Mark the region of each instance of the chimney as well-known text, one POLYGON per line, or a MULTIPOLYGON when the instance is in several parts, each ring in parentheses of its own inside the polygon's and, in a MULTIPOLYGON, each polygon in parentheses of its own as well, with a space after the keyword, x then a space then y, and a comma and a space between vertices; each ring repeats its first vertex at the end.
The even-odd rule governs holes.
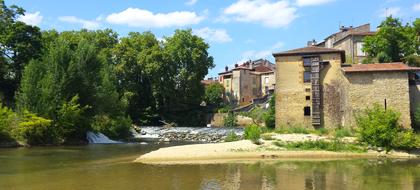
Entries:
POLYGON ((225 66, 225 71, 228 71, 228 66, 225 66))
POLYGON ((235 68, 239 67, 238 66, 238 64, 235 64, 235 68))
POLYGON ((308 47, 315 46, 317 42, 316 41, 314 38, 312 41, 308 41, 307 44, 308 47))

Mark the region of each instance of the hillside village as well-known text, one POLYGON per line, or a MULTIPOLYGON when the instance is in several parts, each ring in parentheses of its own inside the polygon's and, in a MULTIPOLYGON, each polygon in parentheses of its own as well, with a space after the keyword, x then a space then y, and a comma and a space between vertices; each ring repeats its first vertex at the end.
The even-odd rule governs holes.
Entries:
POLYGON ((330 35, 320 42, 314 40, 308 41, 306 47, 299 48, 286 51, 273 53, 275 64, 265 59, 251 60, 241 64, 235 64, 234 68, 225 67, 225 71, 219 73, 218 79, 210 79, 202 82, 208 84, 213 82, 222 84, 224 90, 223 99, 236 107, 248 107, 260 104, 262 100, 267 103, 267 98, 276 93, 275 107, 276 111, 276 127, 301 125, 307 127, 311 126, 316 129, 321 127, 332 128, 339 126, 355 126, 355 114, 366 108, 375 104, 379 104, 386 108, 391 108, 401 113, 400 124, 407 128, 411 128, 412 117, 420 100, 420 96, 416 73, 420 68, 409 66, 401 62, 378 64, 380 63, 361 64, 368 55, 363 51, 364 37, 375 35, 376 31, 371 31, 370 23, 355 27, 351 26, 347 27, 341 26, 337 32, 330 35))

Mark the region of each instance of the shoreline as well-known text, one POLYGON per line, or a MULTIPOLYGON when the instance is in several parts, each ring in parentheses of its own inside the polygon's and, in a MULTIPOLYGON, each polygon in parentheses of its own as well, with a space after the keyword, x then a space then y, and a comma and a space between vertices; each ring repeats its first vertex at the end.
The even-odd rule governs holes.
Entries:
POLYGON ((143 155, 133 161, 137 163, 159 165, 192 164, 205 164, 253 162, 260 161, 287 160, 336 160, 343 159, 366 158, 384 158, 407 159, 416 159, 420 158, 418 153, 414 154, 406 152, 400 152, 392 151, 388 153, 370 151, 365 153, 345 152, 319 151, 315 151, 275 150, 268 150, 247 140, 240 141, 212 144, 202 144, 186 145, 162 148, 143 155))

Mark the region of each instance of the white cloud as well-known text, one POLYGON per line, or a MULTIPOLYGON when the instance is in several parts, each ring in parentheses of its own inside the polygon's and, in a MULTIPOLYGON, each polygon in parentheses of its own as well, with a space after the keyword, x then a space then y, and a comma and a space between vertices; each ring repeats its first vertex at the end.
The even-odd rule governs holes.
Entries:
POLYGON ((27 13, 24 15, 19 17, 18 20, 23 22, 29 25, 32 25, 37 26, 42 22, 43 18, 44 17, 40 15, 40 12, 37 12, 33 13, 27 13))
POLYGON ((92 30, 96 29, 100 27, 100 23, 96 21, 87 20, 75 17, 76 16, 61 16, 63 17, 59 17, 58 19, 63 22, 66 22, 74 24, 81 24, 83 28, 89 29, 92 30))
POLYGON ((196 4, 198 0, 188 0, 186 3, 186 5, 191 5, 189 6, 196 4))
POLYGON ((232 40, 232 38, 230 37, 225 29, 212 29, 208 27, 204 27, 206 28, 197 29, 193 30, 194 34, 195 34, 209 41, 213 42, 222 43, 231 42, 232 40))
POLYGON ((420 11, 420 3, 417 3, 412 6, 414 7, 412 7, 414 11, 420 11))
POLYGON ((295 7, 291 7, 288 1, 284 0, 272 2, 271 0, 239 0, 223 10, 223 14, 219 20, 224 21, 229 21, 233 20, 241 22, 258 22, 262 23, 262 25, 275 28, 280 27, 284 27, 288 26, 292 21, 298 17, 296 13, 297 9, 295 7))
POLYGON ((254 59, 267 58, 272 55, 273 52, 277 51, 284 46, 284 43, 282 42, 278 42, 274 44, 266 49, 264 49, 259 51, 253 50, 249 50, 242 53, 240 62, 244 62, 250 60, 250 59, 254 59))
POLYGON ((296 4, 299 6, 310 6, 319 5, 327 3, 334 1, 335 0, 296 0, 296 4))
POLYGON ((399 7, 392 7, 388 8, 381 10, 380 17, 386 17, 391 16, 391 15, 395 17, 396 16, 398 16, 401 10, 399 7))
POLYGON ((200 16, 193 12, 184 11, 180 11, 165 13, 154 13, 147 10, 135 8, 130 8, 118 13, 114 13, 106 17, 106 21, 113 24, 122 24, 134 27, 152 27, 156 28, 169 27, 177 27, 191 25, 200 23, 204 18, 204 16, 200 16))

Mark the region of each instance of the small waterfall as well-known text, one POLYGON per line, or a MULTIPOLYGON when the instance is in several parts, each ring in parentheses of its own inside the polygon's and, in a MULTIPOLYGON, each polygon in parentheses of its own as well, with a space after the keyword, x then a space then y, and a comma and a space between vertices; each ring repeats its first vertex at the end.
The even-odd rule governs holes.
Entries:
POLYGON ((123 143, 121 142, 112 140, 108 138, 108 137, 101 133, 87 132, 87 139, 89 142, 89 144, 110 144, 123 143))

